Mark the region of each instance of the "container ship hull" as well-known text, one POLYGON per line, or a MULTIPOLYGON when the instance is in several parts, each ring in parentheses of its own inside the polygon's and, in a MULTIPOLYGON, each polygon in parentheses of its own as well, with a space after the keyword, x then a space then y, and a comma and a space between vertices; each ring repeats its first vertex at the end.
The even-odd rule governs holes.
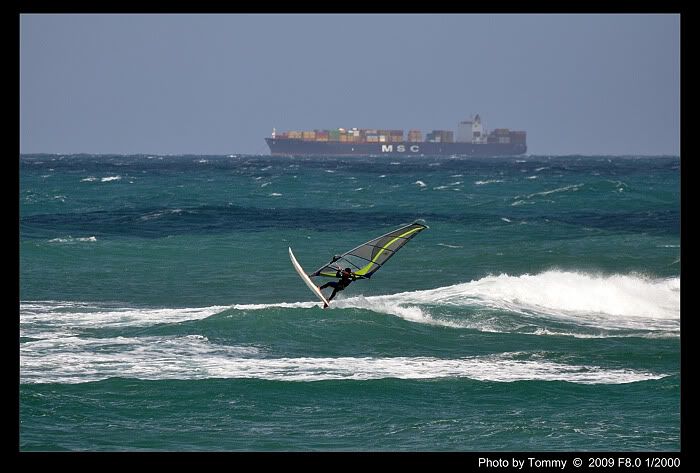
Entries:
POLYGON ((310 141, 298 139, 280 138, 265 138, 272 155, 305 156, 347 156, 370 155, 398 157, 396 156, 465 156, 476 157, 509 156, 524 154, 528 150, 525 143, 477 143, 455 142, 399 142, 381 143, 328 141, 310 141))

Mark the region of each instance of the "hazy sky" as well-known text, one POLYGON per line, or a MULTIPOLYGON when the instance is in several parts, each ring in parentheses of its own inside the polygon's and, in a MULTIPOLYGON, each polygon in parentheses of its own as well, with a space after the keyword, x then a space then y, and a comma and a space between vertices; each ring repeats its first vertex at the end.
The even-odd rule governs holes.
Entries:
POLYGON ((504 128, 527 131, 529 154, 680 154, 680 15, 672 14, 570 14, 333 15, 321 14, 269 15, 235 14, 101 14, 26 14, 20 16, 20 153, 214 154, 270 153, 263 139, 276 130, 325 129, 339 127, 455 130, 459 121, 479 112, 489 129, 504 128))

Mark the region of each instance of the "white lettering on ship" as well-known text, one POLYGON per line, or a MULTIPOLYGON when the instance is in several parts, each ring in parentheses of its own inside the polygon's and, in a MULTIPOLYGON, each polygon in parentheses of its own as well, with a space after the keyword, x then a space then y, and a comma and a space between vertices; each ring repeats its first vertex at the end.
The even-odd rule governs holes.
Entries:
MULTIPOLYGON (((382 144, 381 147, 381 151, 384 153, 390 153, 394 151, 393 145, 388 145, 382 144)), ((420 149, 418 145, 413 145, 409 147, 409 150, 414 153, 419 153, 420 149)), ((404 145, 397 145, 396 150, 397 152, 401 152, 402 153, 406 151, 406 146, 404 145)))

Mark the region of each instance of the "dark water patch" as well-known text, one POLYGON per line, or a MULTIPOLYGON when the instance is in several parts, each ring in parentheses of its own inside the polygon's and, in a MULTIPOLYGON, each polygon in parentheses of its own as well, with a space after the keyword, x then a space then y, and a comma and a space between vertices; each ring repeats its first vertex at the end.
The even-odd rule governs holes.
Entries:
POLYGON ((553 217, 557 221, 583 227, 590 227, 613 232, 642 232, 650 234, 680 236, 680 209, 668 209, 666 210, 659 210, 627 211, 623 212, 615 211, 578 212, 566 213, 553 217))
POLYGON ((200 206, 187 208, 135 208, 77 213, 44 214, 28 216, 20 220, 21 235, 26 238, 42 238, 72 234, 131 236, 145 238, 156 238, 169 235, 190 234, 206 234, 237 231, 263 231, 273 229, 304 229, 320 231, 356 230, 359 221, 366 227, 383 228, 411 222, 421 216, 411 213, 294 208, 290 209, 229 206, 200 206), (327 222, 333 222, 332 227, 327 222))
POLYGON ((353 157, 295 157, 260 155, 177 155, 165 156, 140 154, 136 155, 65 155, 35 154, 20 156, 20 171, 29 171, 47 168, 60 170, 97 172, 125 170, 159 172, 169 171, 178 172, 199 171, 206 169, 225 171, 259 171, 271 166, 278 169, 292 167, 329 169, 343 171, 395 174, 420 172, 477 170, 481 172, 490 173, 505 170, 519 173, 523 170, 551 174, 596 171, 604 175, 616 175, 640 172, 656 172, 664 170, 678 170, 680 159, 676 157, 594 156, 517 156, 484 158, 470 157, 440 157, 434 156, 412 157, 361 156, 353 157))
POLYGON ((419 218, 431 222, 459 223, 468 226, 502 225, 504 216, 510 220, 523 219, 544 224, 559 222, 580 227, 591 227, 609 231, 640 232, 669 235, 680 235, 680 211, 676 209, 635 211, 562 212, 525 209, 511 210, 506 215, 489 213, 456 213, 452 214, 399 212, 388 210, 382 211, 309 208, 272 208, 229 206, 200 206, 180 208, 156 207, 128 208, 82 212, 30 215, 20 219, 21 235, 25 238, 54 238, 68 235, 127 236, 146 238, 157 238, 170 235, 195 234, 206 234, 277 229, 303 229, 317 231, 356 231, 360 221, 363 228, 384 228, 409 223, 419 218))

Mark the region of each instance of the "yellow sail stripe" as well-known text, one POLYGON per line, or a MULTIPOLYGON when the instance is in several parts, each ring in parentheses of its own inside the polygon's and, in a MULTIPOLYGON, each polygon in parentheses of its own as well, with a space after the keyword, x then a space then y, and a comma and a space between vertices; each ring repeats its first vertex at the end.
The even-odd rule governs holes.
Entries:
POLYGON ((372 259, 366 266, 355 272, 355 274, 360 275, 365 275, 373 265, 376 265, 376 261, 381 254, 390 246, 396 241, 401 238, 404 238, 412 233, 423 229, 425 227, 416 227, 396 237, 390 241, 384 246, 381 249, 372 259))

